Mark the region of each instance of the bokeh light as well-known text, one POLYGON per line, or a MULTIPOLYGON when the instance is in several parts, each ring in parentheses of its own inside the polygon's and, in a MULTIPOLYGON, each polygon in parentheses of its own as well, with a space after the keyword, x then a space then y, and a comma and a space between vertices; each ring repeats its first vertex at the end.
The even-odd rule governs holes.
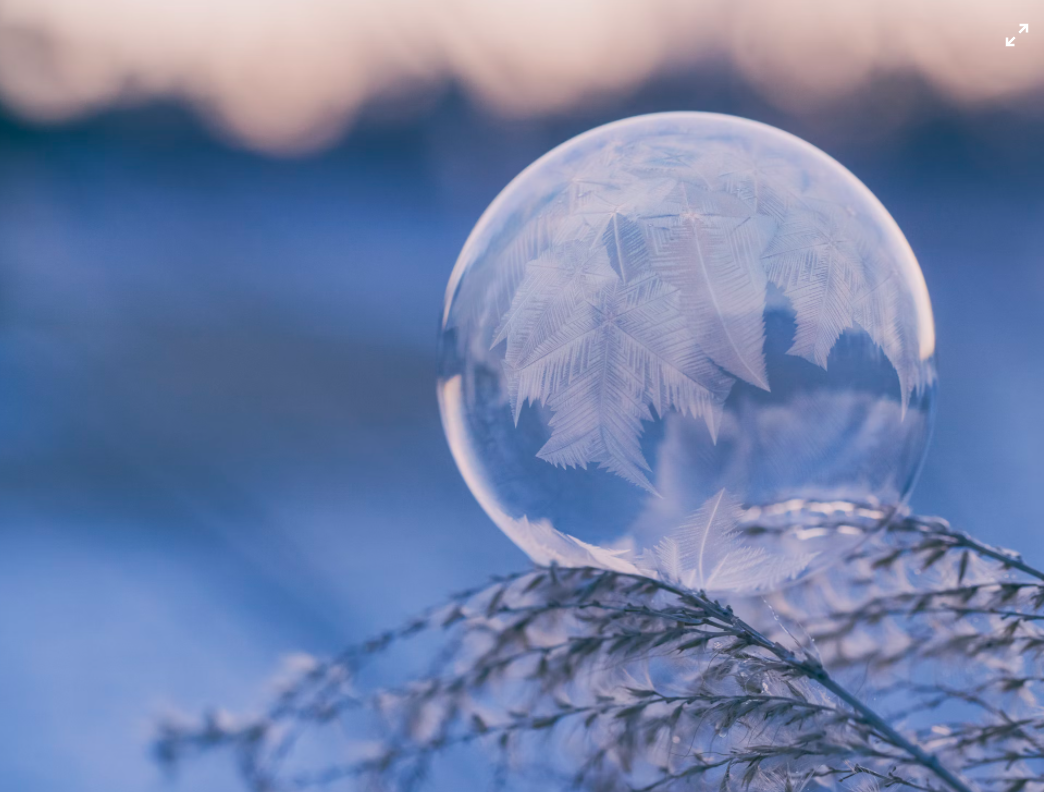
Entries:
POLYGON ((0 5, 0 97, 21 115, 44 122, 65 119, 127 102, 171 98, 188 101, 227 134, 251 147, 276 152, 311 150, 332 142, 360 111, 376 103, 413 107, 424 97, 456 85, 477 102, 505 115, 526 115, 559 111, 638 87, 643 81, 706 61, 725 62, 774 104, 793 112, 821 111, 875 78, 892 75, 917 77, 956 103, 1020 103, 1044 85, 1044 48, 1026 45, 1004 49, 1003 39, 1034 18, 1040 4, 1029 0, 984 3, 937 0, 840 3, 830 0, 806 0, 694 3, 689 0, 497 0, 448 0, 436 4, 415 0, 177 0, 94 0, 8 0, 0 5))

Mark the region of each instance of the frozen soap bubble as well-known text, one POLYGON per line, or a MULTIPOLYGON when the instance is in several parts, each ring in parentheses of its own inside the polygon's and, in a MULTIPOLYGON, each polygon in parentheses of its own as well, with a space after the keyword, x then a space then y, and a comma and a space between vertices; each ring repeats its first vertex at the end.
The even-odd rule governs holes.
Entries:
POLYGON ((480 218, 451 273, 442 321, 438 386, 443 422, 454 457, 473 493, 495 523, 537 563, 600 567, 661 578, 695 590, 752 592, 780 587, 834 561, 901 510, 920 469, 931 430, 935 382, 933 321, 928 293, 917 262, 897 224, 868 189, 840 164, 806 142, 766 125, 713 113, 670 113, 633 118, 597 128, 560 146, 523 171, 480 218))

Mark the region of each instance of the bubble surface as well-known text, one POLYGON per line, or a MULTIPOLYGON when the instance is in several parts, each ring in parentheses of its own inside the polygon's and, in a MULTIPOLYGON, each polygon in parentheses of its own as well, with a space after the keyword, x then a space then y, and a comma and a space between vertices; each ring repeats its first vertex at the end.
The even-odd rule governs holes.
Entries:
POLYGON ((792 135, 752 121, 714 114, 674 113, 636 117, 594 129, 551 151, 513 180, 478 221, 456 264, 448 286, 440 336, 438 390, 443 422, 454 457, 473 493, 496 524, 537 563, 598 567, 657 577, 695 590, 753 592, 773 589, 808 575, 849 551, 902 508, 919 471, 931 431, 935 385, 934 328, 927 288, 913 253, 892 217, 862 183, 828 155, 792 135))

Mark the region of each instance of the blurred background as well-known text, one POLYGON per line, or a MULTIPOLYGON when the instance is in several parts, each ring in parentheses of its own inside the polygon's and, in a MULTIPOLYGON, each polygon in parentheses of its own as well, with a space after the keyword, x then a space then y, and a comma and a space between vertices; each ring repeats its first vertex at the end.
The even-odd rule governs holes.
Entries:
MULTIPOLYGON (((249 710, 281 657, 296 651, 324 654, 393 624, 451 591, 527 564, 468 494, 443 440, 434 394, 434 340, 443 291, 457 253, 483 208, 518 171, 549 148, 590 127, 631 114, 676 109, 712 110, 763 120, 811 140, 855 172, 891 210, 921 261, 936 313, 940 378, 937 434, 912 505, 1044 564, 1044 534, 1036 508, 1044 480, 1044 153, 1044 3, 982 0, 766 0, 760 2, 664 0, 0 0, 0 786, 7 789, 116 792, 170 788, 146 751, 153 718, 174 708, 193 712, 213 703, 249 710)), ((216 764, 191 769, 178 789, 234 790, 231 770, 216 764)))

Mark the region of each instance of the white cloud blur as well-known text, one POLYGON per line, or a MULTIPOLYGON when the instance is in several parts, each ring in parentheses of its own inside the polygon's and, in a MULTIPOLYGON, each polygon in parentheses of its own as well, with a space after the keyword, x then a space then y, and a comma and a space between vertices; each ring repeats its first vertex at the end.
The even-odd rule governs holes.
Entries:
POLYGON ((704 60, 727 59, 769 100, 793 111, 822 107, 882 74, 916 74, 958 103, 1014 102, 1044 87, 1044 6, 1037 0, 525 0, 69 0, 0 0, 0 100, 20 114, 41 121, 63 120, 115 104, 157 97, 184 98, 244 144, 269 151, 296 151, 319 147, 337 135, 363 105, 396 97, 414 100, 454 80, 472 97, 500 113, 524 115, 560 111, 598 95, 634 88, 653 75, 704 60), (1017 36, 1015 47, 1004 47, 1003 38, 1017 36), (1031 24, 1029 34, 1017 33, 1022 22, 1031 24))

